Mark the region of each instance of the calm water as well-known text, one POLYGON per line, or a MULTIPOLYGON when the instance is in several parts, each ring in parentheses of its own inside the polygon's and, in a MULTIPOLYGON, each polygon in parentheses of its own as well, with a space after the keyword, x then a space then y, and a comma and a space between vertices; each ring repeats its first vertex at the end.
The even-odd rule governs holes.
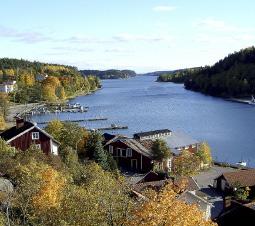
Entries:
POLYGON ((224 100, 185 90, 182 85, 169 83, 160 83, 154 82, 156 77, 144 77, 143 76, 124 80, 107 80, 103 81, 103 89, 91 95, 79 97, 69 102, 78 102, 83 105, 90 107, 88 113, 73 113, 52 114, 34 117, 34 120, 38 122, 55 118, 65 119, 103 117, 107 117, 108 121, 80 123, 81 125, 90 128, 106 127, 113 123, 128 126, 128 130, 113 131, 113 133, 120 133, 130 135, 136 132, 151 130, 168 128, 172 130, 183 131, 189 134, 193 137, 201 141, 205 140, 211 145, 214 158, 221 161, 226 161, 234 163, 241 160, 246 161, 251 166, 255 166, 255 106, 251 106, 243 104, 224 101, 224 100))

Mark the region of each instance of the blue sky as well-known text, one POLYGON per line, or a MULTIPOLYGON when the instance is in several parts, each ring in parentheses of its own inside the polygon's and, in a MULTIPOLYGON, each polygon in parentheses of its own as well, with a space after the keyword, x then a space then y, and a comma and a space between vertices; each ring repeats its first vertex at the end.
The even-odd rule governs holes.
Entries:
POLYGON ((158 70, 167 70, 198 66, 210 65, 232 52, 254 45, 255 41, 255 1, 241 0, 232 1, 228 0, 194 0, 190 1, 184 0, 65 0, 9 0, 1 2, 0 25, 0 57, 20 58, 48 62, 68 64, 76 66, 80 69, 133 69, 140 73, 158 70))

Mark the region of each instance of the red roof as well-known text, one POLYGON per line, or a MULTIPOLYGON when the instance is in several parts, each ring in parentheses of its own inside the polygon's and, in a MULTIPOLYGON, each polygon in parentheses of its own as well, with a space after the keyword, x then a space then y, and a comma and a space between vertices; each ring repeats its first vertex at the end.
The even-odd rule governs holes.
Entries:
POLYGON ((253 170, 242 170, 234 172, 230 172, 224 173, 222 175, 226 180, 228 183, 228 184, 232 186, 236 184, 234 183, 239 183, 241 187, 251 186, 255 186, 255 170, 251 169, 253 170))

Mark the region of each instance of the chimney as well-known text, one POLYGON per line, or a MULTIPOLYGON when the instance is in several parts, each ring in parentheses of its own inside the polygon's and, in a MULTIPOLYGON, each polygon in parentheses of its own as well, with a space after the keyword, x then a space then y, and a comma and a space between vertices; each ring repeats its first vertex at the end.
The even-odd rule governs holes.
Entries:
POLYGON ((16 129, 18 129, 24 126, 24 119, 20 118, 17 117, 16 120, 16 129))

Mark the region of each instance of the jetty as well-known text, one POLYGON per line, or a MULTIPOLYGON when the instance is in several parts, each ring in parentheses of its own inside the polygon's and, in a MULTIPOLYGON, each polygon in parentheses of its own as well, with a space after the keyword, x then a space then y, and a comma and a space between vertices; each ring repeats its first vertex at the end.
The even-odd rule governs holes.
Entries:
MULTIPOLYGON (((74 119, 70 120, 72 119, 62 120, 58 120, 61 122, 75 122, 79 123, 79 122, 94 121, 104 121, 109 119, 104 117, 103 117, 99 117, 97 118, 81 119, 74 119)), ((47 124, 51 121, 39 121, 41 122, 37 122, 37 124, 47 124)))
POLYGON ((66 104, 52 103, 50 104, 45 104, 40 106, 36 106, 28 111, 25 112, 25 115, 37 115, 51 113, 62 113, 66 112, 71 113, 78 113, 87 112, 89 108, 81 105, 79 103, 71 104, 66 104))
POLYGON ((125 126, 112 124, 112 125, 108 127, 104 127, 92 129, 88 129, 91 131, 97 130, 101 131, 106 130, 117 130, 128 129, 128 126, 125 126))

